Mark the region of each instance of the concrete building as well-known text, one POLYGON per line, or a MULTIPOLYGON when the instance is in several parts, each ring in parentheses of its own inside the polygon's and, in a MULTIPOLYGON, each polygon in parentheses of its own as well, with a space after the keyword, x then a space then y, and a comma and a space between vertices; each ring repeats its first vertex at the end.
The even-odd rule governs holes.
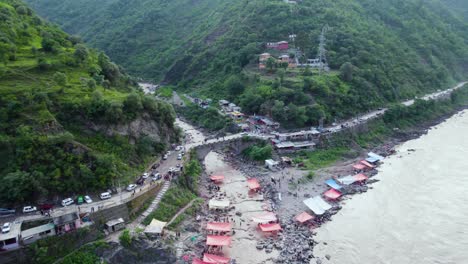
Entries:
POLYGON ((55 231, 55 226, 52 222, 47 224, 28 229, 21 232, 22 243, 26 245, 34 242, 38 240, 49 236, 53 236, 57 233, 55 231))
POLYGON ((59 235, 65 233, 72 232, 81 227, 82 223, 80 218, 79 217, 77 212, 75 212, 64 215, 58 217, 53 220, 56 227, 56 233, 59 235))
POLYGON ((19 248, 20 244, 21 230, 21 223, 19 222, 12 222, 10 227, 10 231, 7 233, 0 233, 0 251, 3 250, 13 250, 19 248))

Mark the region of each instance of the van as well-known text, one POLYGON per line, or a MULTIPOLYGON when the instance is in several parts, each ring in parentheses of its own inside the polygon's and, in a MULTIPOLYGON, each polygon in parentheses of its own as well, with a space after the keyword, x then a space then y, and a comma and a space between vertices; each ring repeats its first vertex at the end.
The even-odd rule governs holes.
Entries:
POLYGON ((111 198, 111 194, 109 192, 105 192, 100 194, 100 199, 102 200, 109 199, 111 198))

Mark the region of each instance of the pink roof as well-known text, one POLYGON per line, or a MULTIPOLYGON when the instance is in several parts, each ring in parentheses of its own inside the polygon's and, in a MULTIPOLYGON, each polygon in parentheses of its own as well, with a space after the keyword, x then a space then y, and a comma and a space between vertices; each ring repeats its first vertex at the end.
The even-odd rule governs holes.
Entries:
POLYGON ((272 222, 277 220, 277 218, 275 214, 271 212, 267 212, 267 213, 253 217, 252 218, 253 221, 257 223, 265 223, 272 222))
POLYGON ((252 179, 248 179, 247 182, 249 189, 253 190, 261 188, 260 187, 260 185, 257 179, 255 178, 250 178, 252 179))
POLYGON ((232 224, 228 222, 209 222, 208 224, 207 222, 207 228, 205 229, 209 230, 220 231, 226 232, 231 231, 232 227, 232 224))
POLYGON ((357 164, 353 165, 353 168, 357 170, 362 170, 366 168, 366 166, 362 164, 357 164))
POLYGON ((306 212, 302 212, 302 213, 296 216, 295 218, 298 222, 303 223, 309 220, 314 219, 314 216, 311 215, 306 212))
POLYGON ((324 196, 329 199, 336 199, 340 197, 341 195, 342 194, 338 191, 332 188, 330 189, 324 193, 324 196))
POLYGON ((229 236, 223 236, 209 235, 208 234, 206 243, 207 245, 220 246, 227 246, 231 244, 231 237, 229 236))
POLYGON ((224 180, 224 176, 222 175, 212 175, 210 178, 211 180, 216 181, 222 181, 224 180))
POLYGON ((261 223, 260 228, 263 232, 267 232, 278 231, 282 229, 280 225, 276 223, 271 223, 273 224, 262 224, 261 223))
POLYGON ((205 262, 199 259, 194 258, 192 261, 192 264, 206 264, 209 262, 205 262))
POLYGON ((369 178, 365 175, 361 173, 360 174, 354 175, 353 178, 358 182, 364 181, 368 179, 369 178))
POLYGON ((220 263, 222 264, 229 263, 230 259, 225 257, 216 255, 210 254, 205 253, 203 257, 203 261, 207 263, 211 263, 220 264, 220 263))
POLYGON ((376 167, 365 160, 361 160, 360 163, 366 166, 367 167, 372 168, 376 167))

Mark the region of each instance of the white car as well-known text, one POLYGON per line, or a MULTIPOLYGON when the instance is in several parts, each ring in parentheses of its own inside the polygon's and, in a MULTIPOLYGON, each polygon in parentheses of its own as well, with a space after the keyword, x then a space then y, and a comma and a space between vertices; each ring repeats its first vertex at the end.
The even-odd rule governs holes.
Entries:
POLYGON ((28 213, 37 211, 37 208, 34 206, 25 206, 23 209, 23 213, 28 213))
POLYGON ((163 157, 163 160, 167 160, 168 159, 168 155, 166 153, 163 157))
POLYGON ((169 172, 174 172, 177 170, 173 167, 170 167, 169 170, 169 172))
POLYGON ((5 223, 4 223, 1 229, 2 231, 2 233, 8 233, 10 231, 11 227, 11 223, 7 222, 5 223))
POLYGON ((177 151, 182 150, 182 146, 178 146, 174 149, 177 151))
POLYGON ((171 155, 171 151, 167 151, 166 154, 166 155, 170 156, 171 155))
POLYGON ((88 203, 88 204, 93 202, 91 198, 87 195, 85 195, 84 198, 85 202, 88 203))
POLYGON ((182 154, 178 154, 177 159, 178 160, 182 160, 182 154))
POLYGON ((63 207, 70 205, 74 203, 74 200, 71 198, 67 198, 63 200, 62 201, 62 206, 65 206, 63 207))
POLYGON ((100 199, 102 200, 109 199, 111 198, 111 194, 109 192, 105 192, 100 194, 100 199))
POLYGON ((136 190, 137 185, 135 184, 131 184, 127 186, 126 190, 129 191, 129 192, 134 190, 135 188, 136 190))
POLYGON ((152 180, 155 181, 156 181, 160 179, 161 177, 160 173, 155 173, 154 175, 153 173, 152 180))
POLYGON ((148 173, 144 173, 142 176, 143 179, 147 179, 149 176, 149 174, 148 173))

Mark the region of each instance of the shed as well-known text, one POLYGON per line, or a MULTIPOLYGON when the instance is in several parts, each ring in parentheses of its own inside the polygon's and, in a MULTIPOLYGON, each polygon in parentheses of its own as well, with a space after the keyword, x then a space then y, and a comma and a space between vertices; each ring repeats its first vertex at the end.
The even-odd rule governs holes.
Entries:
POLYGON ((209 208, 212 209, 224 209, 230 206, 230 201, 228 200, 223 200, 211 199, 209 202, 209 208))
POLYGON ((301 223, 307 222, 308 221, 314 219, 314 216, 311 215, 306 212, 302 212, 302 213, 296 216, 295 219, 296 220, 301 223))
POLYGON ((108 232, 115 232, 125 228, 125 222, 123 218, 117 218, 119 219, 114 219, 107 222, 106 221, 105 228, 108 232))
POLYGON ((325 213, 328 210, 332 208, 332 206, 325 201, 319 196, 315 196, 315 197, 310 198, 303 201, 303 203, 317 215, 321 215, 325 213))
POLYGON ((252 179, 248 179, 247 182, 248 186, 250 190, 255 190, 260 189, 261 186, 260 185, 257 179, 255 178, 250 178, 252 179))
POLYGON ((324 196, 329 199, 334 200, 340 198, 342 194, 338 191, 332 188, 330 189, 324 193, 324 196))
POLYGON ((281 226, 277 223, 272 223, 270 224, 261 224, 259 225, 260 229, 264 232, 274 232, 282 230, 281 226))
POLYGON ((230 262, 230 258, 225 257, 216 255, 210 254, 205 253, 203 257, 203 261, 207 263, 224 264, 226 264, 230 262))
POLYGON ((265 212, 267 213, 253 217, 252 216, 252 220, 256 223, 268 223, 277 221, 277 218, 275 214, 271 212, 265 212))
POLYGON ((165 227, 167 223, 168 222, 163 222, 156 219, 152 219, 151 223, 145 228, 144 232, 150 234, 159 234, 163 233, 165 227))
POLYGON ((29 244, 35 242, 35 241, 46 237, 55 235, 56 234, 55 230, 55 226, 52 222, 47 224, 28 229, 21 232, 21 234, 22 240, 24 244, 29 244))
POLYGON ((230 232, 232 228, 232 224, 228 222, 208 222, 207 225, 206 229, 208 230, 224 232, 230 232))
POLYGON ((231 237, 229 236, 222 236, 212 235, 208 235, 207 238, 206 244, 209 246, 229 246, 231 243, 231 237))
POLYGON ((277 165, 278 167, 279 162, 275 161, 271 159, 267 159, 266 161, 265 159, 265 167, 269 168, 270 170, 274 170, 277 165))

